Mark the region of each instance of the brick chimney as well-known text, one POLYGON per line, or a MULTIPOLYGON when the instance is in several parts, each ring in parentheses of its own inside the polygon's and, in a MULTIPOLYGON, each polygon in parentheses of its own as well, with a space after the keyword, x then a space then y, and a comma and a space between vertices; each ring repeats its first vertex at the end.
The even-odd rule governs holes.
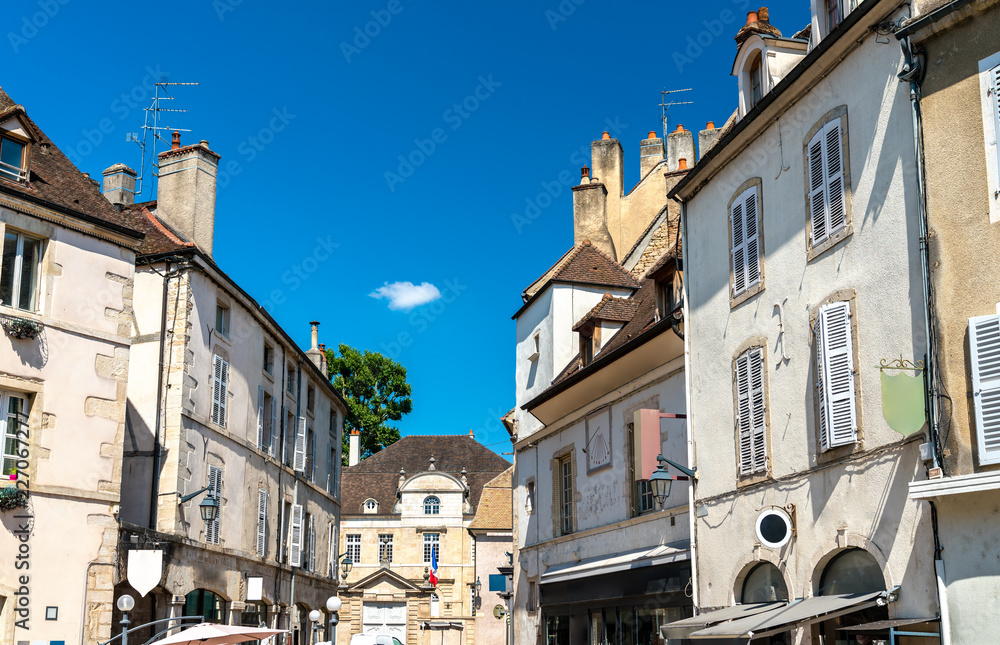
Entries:
POLYGON ((581 171, 582 177, 581 184, 573 187, 574 229, 574 244, 578 245, 586 240, 611 257, 617 258, 615 245, 610 232, 609 224, 612 220, 617 222, 620 212, 623 176, 622 159, 622 149, 619 141, 610 137, 609 132, 604 132, 601 139, 592 142, 592 172, 585 166, 581 171))
POLYGON ((174 131, 171 149, 158 154, 159 178, 157 190, 157 216, 165 221, 204 252, 211 256, 213 248, 216 193, 216 179, 220 155, 209 148, 208 142, 203 140, 196 145, 180 146, 180 133, 174 131))
POLYGON ((761 7, 756 11, 749 11, 747 15, 747 21, 745 25, 740 28, 735 38, 738 49, 751 35, 758 34, 777 37, 781 38, 781 32, 769 23, 769 12, 767 7, 761 7))
POLYGON ((323 352, 319 350, 318 341, 318 328, 321 322, 313 321, 309 323, 311 327, 311 344, 310 349, 305 352, 310 361, 318 368, 322 370, 323 368, 323 352))
POLYGON ((683 125, 678 125, 676 130, 668 134, 667 139, 667 171, 675 171, 680 169, 680 159, 692 160, 696 159, 695 150, 694 137, 692 132, 684 129, 683 125))
POLYGON ((663 139, 658 137, 655 131, 650 131, 648 137, 640 142, 640 178, 644 178, 656 165, 663 161, 665 153, 663 139))
POLYGON ((136 171, 121 163, 114 165, 103 171, 103 181, 102 192, 113 205, 120 206, 128 206, 134 203, 135 188, 137 175, 136 171))

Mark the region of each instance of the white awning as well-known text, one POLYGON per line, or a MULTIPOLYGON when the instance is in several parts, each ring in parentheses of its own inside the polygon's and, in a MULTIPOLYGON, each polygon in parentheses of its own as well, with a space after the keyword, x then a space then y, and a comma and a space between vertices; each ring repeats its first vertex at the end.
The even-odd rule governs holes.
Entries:
POLYGON ((719 624, 691 633, 689 639, 736 639, 765 637, 870 607, 880 601, 884 604, 890 591, 823 596, 819 596, 801 600, 751 616, 719 624))
POLYGON ((736 620, 782 607, 788 604, 786 600, 777 602, 738 604, 727 608, 705 612, 696 616, 665 624, 660 626, 661 635, 666 639, 687 639, 691 633, 719 623, 736 620))
POLYGON ((549 566, 540 579, 541 584, 565 581, 652 566, 657 566, 690 559, 689 542, 684 542, 639 549, 549 566))

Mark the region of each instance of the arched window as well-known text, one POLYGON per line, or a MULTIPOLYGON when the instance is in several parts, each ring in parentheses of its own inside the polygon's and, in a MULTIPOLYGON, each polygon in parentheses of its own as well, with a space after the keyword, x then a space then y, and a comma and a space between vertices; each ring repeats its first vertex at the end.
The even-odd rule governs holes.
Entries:
POLYGON ((427 496, 424 501, 424 513, 430 515, 436 515, 440 513, 440 501, 438 497, 434 496, 427 496))
POLYGON ((818 595, 829 595, 855 593, 865 593, 885 590, 885 581, 880 567, 873 556, 863 549, 856 548, 847 550, 837 555, 828 563, 821 576, 820 587, 818 595))
POLYGON ((363 511, 366 514, 373 514, 378 512, 378 502, 374 499, 370 498, 364 502, 363 511))
POLYGON ((759 52, 754 55, 753 60, 750 66, 749 74, 750 88, 749 96, 750 100, 749 109, 756 105, 762 99, 763 93, 762 57, 759 52))
POLYGON ((219 623, 222 617, 223 599, 216 594, 210 591, 203 589, 197 589, 187 594, 185 603, 184 616, 202 616, 208 622, 219 623))
POLYGON ((787 587, 780 571, 773 563, 764 562, 755 566, 746 577, 743 585, 742 596, 742 603, 751 603, 785 601, 789 599, 787 587))

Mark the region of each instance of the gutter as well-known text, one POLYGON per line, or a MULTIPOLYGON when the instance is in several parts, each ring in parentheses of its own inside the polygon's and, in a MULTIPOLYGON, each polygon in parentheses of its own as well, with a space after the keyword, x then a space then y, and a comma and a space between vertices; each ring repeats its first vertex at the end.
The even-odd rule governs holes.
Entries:
POLYGON ((899 40, 906 38, 921 30, 926 27, 931 25, 959 10, 973 3, 976 0, 954 0, 954 1, 930 13, 911 21, 904 27, 895 33, 895 37, 899 40))
POLYGON ((118 224, 78 211, 71 209, 32 195, 11 189, 0 182, 0 192, 32 203, 103 228, 136 240, 141 241, 145 238, 145 234, 118 224))

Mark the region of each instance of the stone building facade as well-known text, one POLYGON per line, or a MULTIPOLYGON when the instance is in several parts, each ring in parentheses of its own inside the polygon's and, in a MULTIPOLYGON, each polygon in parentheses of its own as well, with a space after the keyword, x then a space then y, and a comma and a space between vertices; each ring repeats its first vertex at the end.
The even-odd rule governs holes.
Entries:
POLYGON ((510 642, 508 633, 511 621, 508 616, 498 620, 493 613, 497 605, 510 609, 508 593, 490 588, 490 575, 508 577, 506 572, 511 568, 514 549, 512 503, 512 484, 513 466, 485 484, 475 516, 469 527, 473 542, 475 583, 477 591, 473 603, 475 622, 474 626, 475 642, 481 645, 510 642))
MULTIPOLYGON (((178 616, 202 616, 212 622, 275 627, 291 631, 290 643, 304 643, 312 638, 309 610, 325 610, 326 598, 336 595, 335 548, 340 508, 338 487, 344 401, 329 381, 316 321, 312 324, 310 349, 304 351, 249 294, 232 281, 212 259, 215 208, 215 174, 219 158, 205 141, 182 147, 175 133, 173 148, 160 154, 159 201, 132 205, 128 183, 134 184, 134 172, 119 165, 105 172, 105 192, 146 236, 137 258, 135 313, 132 347, 139 366, 129 376, 120 537, 124 550, 120 562, 122 581, 114 591, 137 596, 132 623, 178 616), (139 555, 163 552, 159 583, 142 598, 125 578, 137 573, 139 555), (218 519, 203 521, 199 506, 207 499, 218 504, 218 519)), ((320 635, 328 635, 324 619, 320 635)))
POLYGON ((0 532, 0 642, 73 642, 91 645, 110 638, 118 551, 117 522, 121 492, 122 458, 134 291, 134 258, 143 236, 101 196, 98 185, 77 169, 31 119, 25 110, 0 89, 0 238, 4 247, 0 270, 0 321, 4 330, 0 344, 0 408, 4 436, 0 532), (15 507, 17 491, 27 491, 26 508, 15 507))
POLYGON ((342 476, 343 505, 339 552, 353 561, 351 572, 343 579, 338 593, 343 603, 337 634, 338 642, 347 643, 354 634, 391 634, 406 645, 437 643, 453 645, 479 643, 475 628, 479 604, 475 586, 477 566, 476 542, 469 529, 481 507, 481 496, 485 485, 511 466, 507 461, 475 441, 471 435, 408 436, 364 460, 345 469, 342 476), (430 581, 432 553, 437 553, 437 585, 430 581))

